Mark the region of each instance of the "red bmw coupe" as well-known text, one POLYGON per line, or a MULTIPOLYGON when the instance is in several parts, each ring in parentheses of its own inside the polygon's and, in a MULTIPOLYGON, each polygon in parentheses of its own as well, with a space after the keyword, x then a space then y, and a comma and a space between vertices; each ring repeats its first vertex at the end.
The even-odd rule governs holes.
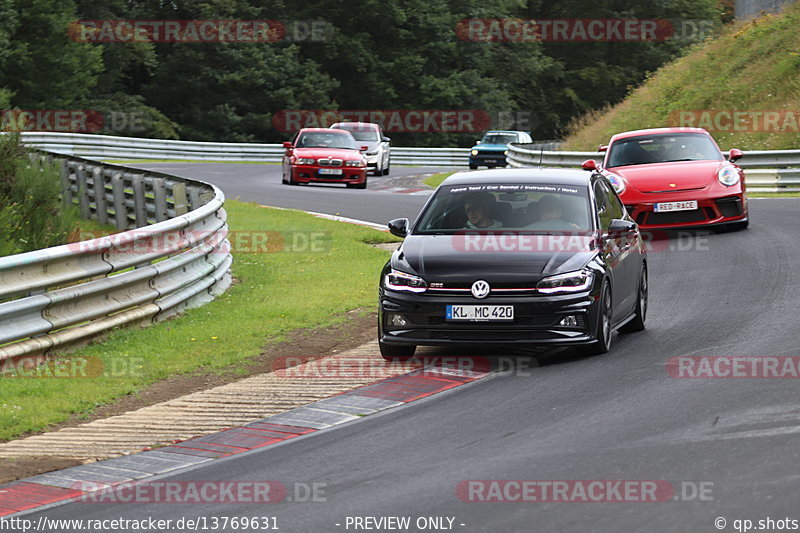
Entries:
POLYGON ((291 185, 314 182, 335 183, 344 183, 347 187, 365 189, 367 184, 367 162, 362 152, 367 151, 367 146, 359 147, 351 133, 347 131, 324 128, 306 128, 300 130, 290 142, 284 142, 285 152, 282 161, 282 182, 291 185))
POLYGON ((743 170, 733 163, 743 156, 740 150, 732 149, 727 160, 707 130, 696 128, 660 128, 626 132, 613 135, 608 146, 599 148, 606 154, 601 168, 593 159, 582 163, 585 170, 598 170, 604 173, 612 183, 631 216, 643 229, 652 228, 664 229, 697 226, 718 226, 730 229, 745 229, 749 222, 743 170))

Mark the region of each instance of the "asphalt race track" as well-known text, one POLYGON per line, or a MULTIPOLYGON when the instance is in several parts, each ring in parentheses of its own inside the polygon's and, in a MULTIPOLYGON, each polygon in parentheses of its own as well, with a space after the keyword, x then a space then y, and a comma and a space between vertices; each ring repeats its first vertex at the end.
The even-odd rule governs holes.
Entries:
MULTIPOLYGON (((346 526, 347 516, 410 516, 413 524, 418 517, 454 517, 452 531, 517 532, 716 532, 715 519, 723 517, 730 532, 736 520, 800 519, 800 451, 800 380, 788 378, 671 378, 664 364, 675 356, 800 356, 798 304, 800 297, 800 199, 759 199, 751 201, 751 229, 736 233, 683 233, 655 242, 649 257, 651 289, 647 331, 616 336, 609 355, 581 359, 568 350, 545 353, 497 352, 477 347, 470 351, 425 350, 432 354, 510 356, 496 361, 497 373, 489 378, 395 409, 261 450, 256 450, 163 478, 173 480, 257 481, 278 480, 288 487, 295 483, 324 483, 324 501, 272 505, 69 504, 33 513, 26 518, 170 518, 206 516, 274 516, 283 532, 365 531, 346 526), (671 482, 675 495, 662 502, 463 502, 455 488, 465 480, 659 480, 671 482)), ((227 196, 273 205, 334 213, 375 222, 416 214, 426 196, 322 186, 294 187, 280 185, 278 165, 188 164, 146 164, 150 168, 211 181, 221 187, 227 196)), ((433 172, 435 169, 396 168, 392 174, 433 172)))

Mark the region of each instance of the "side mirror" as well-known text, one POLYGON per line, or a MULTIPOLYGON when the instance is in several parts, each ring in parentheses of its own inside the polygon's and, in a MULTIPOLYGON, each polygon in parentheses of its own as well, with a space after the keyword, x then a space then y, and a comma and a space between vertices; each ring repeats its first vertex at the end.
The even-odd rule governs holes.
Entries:
POLYGON ((598 152, 606 152, 608 149, 608 145, 602 145, 598 147, 598 152))
POLYGON ((729 154, 729 158, 728 158, 730 162, 734 162, 742 158, 744 154, 741 150, 734 148, 730 150, 729 154))
POLYGON ((384 142, 388 143, 392 140, 389 137, 385 136, 383 136, 381 140, 384 142))
POLYGON ((286 141, 284 142, 283 143, 283 147, 287 149, 292 149, 293 147, 293 146, 292 142, 286 141))
POLYGON ((618 219, 613 219, 610 223, 608 233, 613 236, 619 236, 636 231, 636 223, 630 220, 618 219))
POLYGON ((399 218, 391 220, 388 224, 388 229, 391 234, 401 238, 405 238, 407 236, 409 221, 407 218, 399 218))
POLYGON ((481 141, 479 140, 477 141, 476 141, 475 145, 476 143, 476 145, 481 144, 481 141))
POLYGON ((598 170, 598 166, 596 161, 592 159, 590 159, 585 161, 581 164, 581 168, 584 170, 590 171, 594 171, 598 170))

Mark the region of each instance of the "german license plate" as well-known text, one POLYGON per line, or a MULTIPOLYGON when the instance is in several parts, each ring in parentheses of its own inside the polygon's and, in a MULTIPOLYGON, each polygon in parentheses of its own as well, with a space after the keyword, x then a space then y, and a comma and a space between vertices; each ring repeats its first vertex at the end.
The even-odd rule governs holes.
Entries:
POLYGON ((446 319, 454 321, 513 321, 514 317, 514 305, 446 305, 446 319))
POLYGON ((319 174, 322 175, 341 175, 342 173, 342 169, 338 168, 323 168, 319 169, 319 174))
POLYGON ((680 211, 693 210, 697 209, 698 205, 697 201, 679 201, 675 202, 670 202, 658 203, 654 205, 654 212, 667 212, 680 211))

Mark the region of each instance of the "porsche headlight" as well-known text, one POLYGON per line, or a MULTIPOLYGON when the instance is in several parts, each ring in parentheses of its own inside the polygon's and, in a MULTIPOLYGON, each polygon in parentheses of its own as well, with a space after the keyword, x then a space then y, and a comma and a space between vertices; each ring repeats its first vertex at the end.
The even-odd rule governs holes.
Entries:
POLYGON ((568 292, 566 293, 586 291, 591 285, 593 278, 593 273, 588 270, 581 270, 544 278, 536 285, 539 292, 547 294, 568 292))
POLYGON ((607 178, 618 195, 621 195, 626 189, 626 185, 624 179, 620 176, 610 173, 606 175, 607 178))
POLYGON ((413 275, 393 269, 384 277, 384 284, 385 288, 398 291, 405 291, 419 293, 427 291, 427 283, 421 277, 413 275))
POLYGON ((718 172, 718 181, 722 184, 729 187, 736 185, 740 181, 740 177, 739 173, 735 167, 729 166, 723 166, 718 172))

